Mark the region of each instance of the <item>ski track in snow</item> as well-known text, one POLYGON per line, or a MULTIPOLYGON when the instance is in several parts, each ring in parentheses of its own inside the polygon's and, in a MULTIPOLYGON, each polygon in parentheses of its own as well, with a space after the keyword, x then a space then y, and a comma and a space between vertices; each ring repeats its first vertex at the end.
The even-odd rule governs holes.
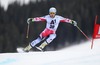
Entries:
POLYGON ((94 45, 94 47, 91 51, 90 47, 91 43, 90 42, 86 42, 81 44, 72 46, 67 48, 56 51, 51 51, 41 52, 37 52, 21 53, 1 53, 0 56, 0 65, 100 65, 100 42, 99 44, 100 40, 99 38, 99 40, 95 40, 94 45))

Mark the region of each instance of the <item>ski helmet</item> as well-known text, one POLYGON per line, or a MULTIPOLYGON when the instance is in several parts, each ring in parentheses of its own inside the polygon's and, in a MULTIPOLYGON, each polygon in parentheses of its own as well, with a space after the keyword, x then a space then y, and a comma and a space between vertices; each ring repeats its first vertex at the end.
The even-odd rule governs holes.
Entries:
POLYGON ((56 8, 52 7, 49 9, 49 13, 52 12, 54 12, 56 14, 57 11, 56 8))

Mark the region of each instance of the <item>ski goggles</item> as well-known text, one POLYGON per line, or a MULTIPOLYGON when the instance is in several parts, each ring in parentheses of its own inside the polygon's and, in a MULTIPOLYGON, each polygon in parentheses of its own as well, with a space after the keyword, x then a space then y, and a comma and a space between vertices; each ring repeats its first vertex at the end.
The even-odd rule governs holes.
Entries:
POLYGON ((50 12, 49 14, 56 14, 54 12, 50 12))

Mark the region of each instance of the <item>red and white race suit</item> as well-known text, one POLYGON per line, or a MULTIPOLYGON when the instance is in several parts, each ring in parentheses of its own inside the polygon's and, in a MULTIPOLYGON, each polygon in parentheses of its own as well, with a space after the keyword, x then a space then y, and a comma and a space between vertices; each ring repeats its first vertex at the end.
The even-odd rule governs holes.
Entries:
POLYGON ((72 21, 70 19, 66 18, 65 18, 61 16, 56 15, 54 18, 51 18, 50 15, 47 15, 43 17, 38 17, 34 18, 34 21, 46 21, 47 23, 46 24, 46 28, 51 30, 56 31, 58 27, 60 22, 65 22, 70 23, 72 21))
POLYGON ((56 31, 58 27, 60 22, 66 22, 66 23, 71 23, 71 19, 68 19, 68 18, 64 18, 65 17, 59 16, 59 15, 55 15, 55 17, 53 18, 50 17, 50 15, 47 15, 43 17, 36 17, 36 18, 33 18, 34 21, 36 22, 44 21, 45 22, 46 21, 46 27, 43 32, 40 34, 40 38, 38 38, 31 43, 32 46, 34 46, 37 44, 41 41, 41 39, 48 37, 46 40, 47 43, 50 43, 56 37, 56 31), (48 36, 49 36, 49 37, 48 36), (41 38, 41 39, 40 38, 41 38))

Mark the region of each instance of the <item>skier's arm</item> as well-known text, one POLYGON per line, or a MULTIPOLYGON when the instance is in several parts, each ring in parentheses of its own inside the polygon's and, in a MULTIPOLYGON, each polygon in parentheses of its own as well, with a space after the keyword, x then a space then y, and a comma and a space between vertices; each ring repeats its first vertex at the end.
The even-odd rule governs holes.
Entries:
POLYGON ((60 22, 65 22, 75 25, 73 26, 77 26, 77 22, 73 20, 67 18, 63 18, 60 22))
POLYGON ((45 21, 47 20, 43 17, 38 17, 34 18, 28 18, 27 23, 29 24, 31 22, 37 22, 41 21, 45 21))

